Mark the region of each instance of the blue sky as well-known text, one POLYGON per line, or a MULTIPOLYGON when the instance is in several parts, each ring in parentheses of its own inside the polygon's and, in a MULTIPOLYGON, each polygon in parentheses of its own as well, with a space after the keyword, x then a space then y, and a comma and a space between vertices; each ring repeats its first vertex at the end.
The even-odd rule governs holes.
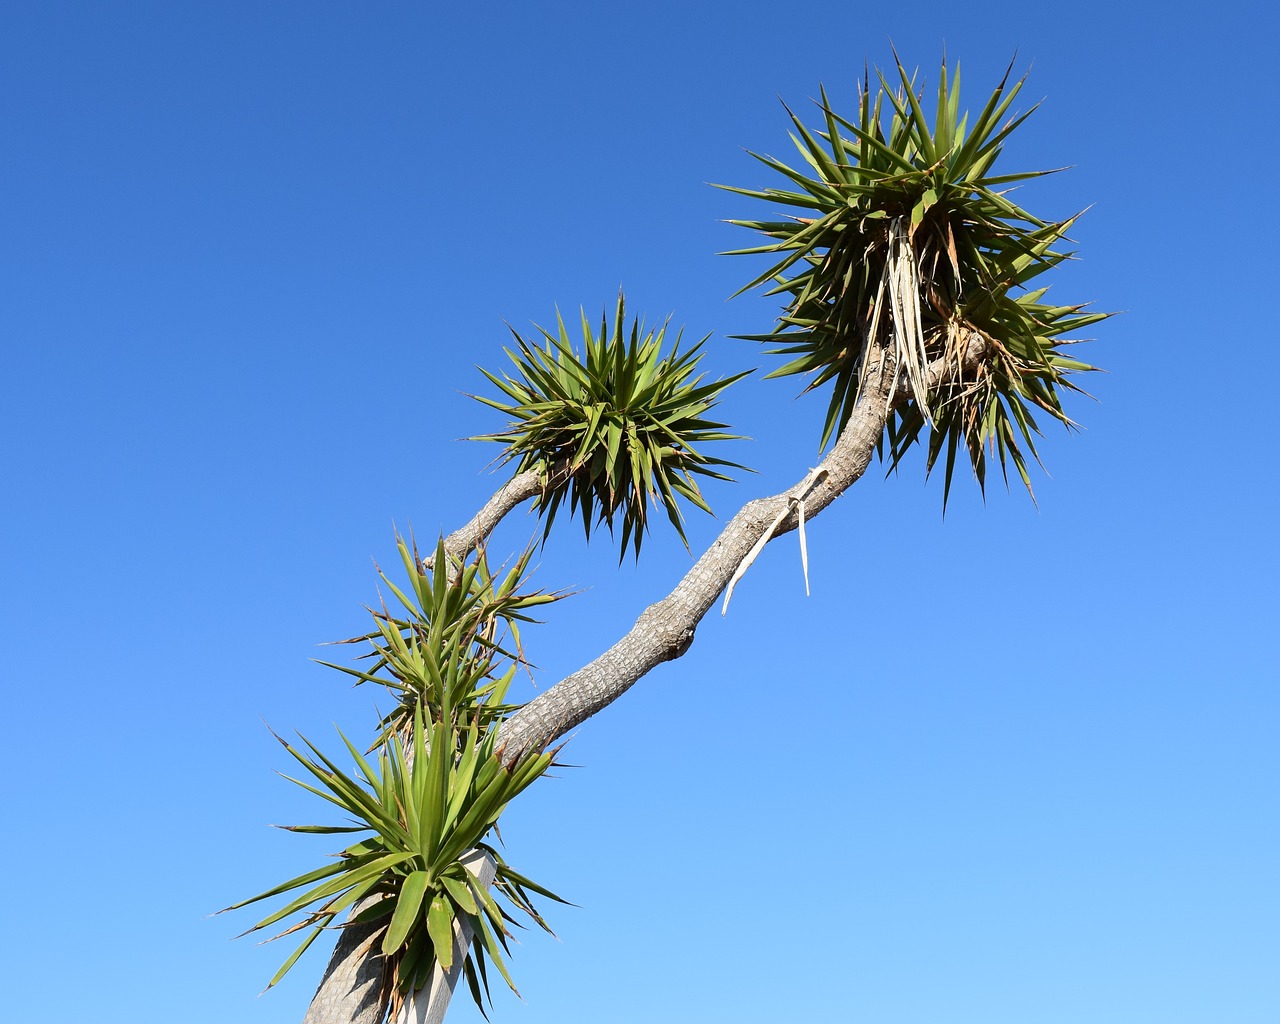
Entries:
MULTIPOLYGON (((743 150, 789 154, 782 100, 804 112, 821 82, 847 108, 864 61, 919 65, 930 84, 944 46, 977 106, 1013 56, 1040 108, 1007 150, 1006 170, 1074 165, 1023 190, 1024 204, 1053 217, 1092 207, 1074 232, 1082 259, 1060 272, 1053 295, 1126 313, 1100 327, 1088 357, 1108 369, 1070 409, 1086 430, 1048 435, 1036 497, 957 485, 947 516, 918 459, 887 481, 875 469, 808 531, 813 596, 805 599, 794 537, 771 546, 736 592, 730 615, 705 620, 693 649, 576 733, 565 756, 580 767, 535 788, 503 820, 511 862, 580 905, 552 911, 560 942, 531 935, 512 963, 527 1003, 498 993, 494 1021, 865 1021, 877 1024, 1262 1024, 1280 1017, 1276 662, 1274 416, 1267 393, 1277 216, 1266 182, 1275 160, 1272 16, 1240 3, 1177 14, 1104 3, 982 12, 947 4, 816 10, 745 1, 609 7, 594 4, 78 3, 48 2, 0 14, 0 114, 6 146, 0 315, 4 668, 10 932, 3 941, 11 1019, 219 1022, 299 1020, 324 960, 317 954, 261 999, 256 995, 288 949, 230 941, 252 918, 204 915, 312 865, 334 846, 268 830, 267 823, 324 820, 325 810, 271 773, 289 766, 262 723, 325 743, 371 728, 374 696, 308 660, 359 629, 397 525, 427 539, 462 522, 503 479, 488 467, 495 451, 455 440, 498 425, 463 393, 483 387, 475 364, 501 369, 507 328, 609 303, 623 285, 632 310, 712 336, 704 365, 715 375, 768 364, 756 346, 729 336, 768 329, 776 307, 757 296, 725 300, 757 270, 716 253, 747 241, 722 220, 758 212, 705 183, 772 184, 743 150)), ((660 530, 638 568, 567 528, 540 555, 543 585, 586 590, 527 636, 543 688, 598 654, 689 566, 680 544, 660 530)), ((720 515, 793 483, 813 464, 824 402, 757 374, 732 388, 720 411, 749 441, 724 453, 760 473, 707 492, 720 515)), ((499 540, 519 549, 537 527, 518 515, 499 540)), ((715 520, 689 521, 695 551, 715 537, 715 520)), ((479 1020, 460 1000, 449 1020, 479 1020)))

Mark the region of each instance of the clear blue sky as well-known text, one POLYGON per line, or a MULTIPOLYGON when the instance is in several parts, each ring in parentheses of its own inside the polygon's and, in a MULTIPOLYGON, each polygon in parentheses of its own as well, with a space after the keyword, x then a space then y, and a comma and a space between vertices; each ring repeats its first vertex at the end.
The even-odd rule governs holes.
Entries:
MULTIPOLYGON (((1280 836, 1273 378, 1275 22, 1258 4, 1152 10, 1118 3, 1007 6, 708 3, 593 4, 43 3, 0 14, 0 128, 5 144, 0 313, 4 682, 7 1020, 204 1023, 298 1021, 325 958, 312 954, 278 990, 255 997, 288 948, 229 941, 250 915, 204 916, 309 866, 330 848, 266 828, 326 818, 325 809, 271 774, 289 765, 262 722, 333 745, 333 722, 357 737, 372 726, 373 696, 307 660, 360 628, 396 524, 426 538, 459 524, 502 479, 486 469, 494 451, 455 439, 497 426, 464 392, 482 387, 476 364, 501 368, 507 328, 610 302, 622 284, 635 311, 707 334, 711 373, 766 364, 757 348, 728 336, 767 329, 776 308, 758 297, 724 301, 754 270, 715 253, 746 241, 721 220, 757 211, 704 183, 772 184, 743 149, 788 154, 782 99, 803 111, 822 82, 847 107, 863 63, 902 57, 932 77, 944 45, 978 104, 1015 52, 1040 108, 1010 150, 1007 169, 1075 165, 1022 194, 1049 217, 1093 205, 1074 233, 1083 258, 1060 274, 1055 296, 1118 311, 1088 355, 1109 370, 1070 410, 1088 429, 1046 439, 1036 508, 1021 494, 959 486, 946 520, 917 460, 894 479, 872 472, 809 530, 813 597, 804 597, 794 536, 772 546, 740 587, 728 618, 708 617, 692 650, 576 733, 566 756, 580 768, 533 789, 503 822, 511 862, 581 905, 552 911, 560 942, 531 935, 512 964, 527 1004, 498 992, 494 1022, 873 1022, 877 1024, 1271 1024, 1280 1019, 1280 836)), ((567 529, 541 555, 543 585, 588 590, 527 636, 544 687, 597 654, 682 575, 689 557, 662 531, 638 570, 567 529)), ((709 493, 719 513, 790 485, 813 463, 823 403, 758 375, 736 387, 721 410, 751 441, 725 453, 761 473, 709 493)), ((502 542, 518 547, 536 527, 519 517, 502 542)), ((705 516, 689 524, 695 549, 718 528, 705 516)))

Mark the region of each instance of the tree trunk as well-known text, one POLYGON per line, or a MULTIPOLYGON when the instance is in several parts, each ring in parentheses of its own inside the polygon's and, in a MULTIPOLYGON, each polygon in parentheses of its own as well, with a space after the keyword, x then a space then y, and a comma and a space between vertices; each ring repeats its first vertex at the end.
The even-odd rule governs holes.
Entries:
MULTIPOLYGON (((340 1021, 344 1024, 380 1024, 385 1014, 386 1004, 384 958, 375 947, 384 925, 380 923, 343 926, 325 973, 302 1024, 333 1024, 340 1021)), ((353 912, 357 912, 367 904, 362 902, 353 912)))

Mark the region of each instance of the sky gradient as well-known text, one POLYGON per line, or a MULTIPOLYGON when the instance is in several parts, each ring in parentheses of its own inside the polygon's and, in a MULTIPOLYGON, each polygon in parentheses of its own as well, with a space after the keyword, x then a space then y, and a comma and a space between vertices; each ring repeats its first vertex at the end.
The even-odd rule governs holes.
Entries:
MULTIPOLYGON (((511 960, 525 1003, 495 989, 494 1021, 948 1024, 1273 1024, 1280 1016, 1280 754, 1277 693, 1274 411, 1264 393, 1277 214, 1265 183, 1276 160, 1273 14, 1227 2, 1206 15, 1095 3, 986 12, 945 4, 808 11, 748 0, 606 8, 597 4, 49 3, 0 14, 0 119, 6 146, 0 316, 4 679, 11 926, 2 941, 10 1019, 283 1023, 300 1020, 325 958, 313 950, 275 991, 255 997, 291 947, 229 940, 255 918, 208 914, 312 866, 339 844, 290 836, 266 825, 330 820, 325 807, 272 774, 290 766, 265 726, 324 745, 372 730, 376 695, 309 661, 332 654, 316 645, 361 632, 397 527, 427 542, 462 523, 503 480, 493 447, 457 440, 501 425, 466 393, 486 388, 476 364, 501 371, 508 331, 611 305, 621 286, 632 311, 706 336, 709 374, 761 369, 731 389, 718 411, 749 440, 721 453, 758 471, 706 492, 721 522, 692 512, 687 535, 697 553, 744 500, 784 490, 814 465, 825 400, 773 379, 759 346, 731 337, 769 329, 777 306, 756 293, 725 301, 763 267, 716 253, 751 241, 724 220, 762 212, 707 183, 777 184, 744 150, 794 158, 781 99, 809 121, 820 82, 849 111, 864 62, 886 67, 896 51, 933 87, 941 53, 962 65, 966 105, 978 107, 1008 65, 1031 73, 1019 107, 1045 100, 1005 151, 1005 171, 1072 166, 1021 190, 1020 202, 1050 218, 1090 208, 1073 232, 1081 258, 1055 275, 1053 297, 1115 311, 1084 357, 1106 369, 1068 409, 1084 430, 1047 432, 1034 504, 994 482, 985 499, 958 473, 947 515, 918 454, 888 480, 877 467, 808 529, 812 597, 805 598, 794 536, 770 546, 737 589, 729 616, 708 615, 692 648, 573 735, 561 778, 536 785, 502 820, 511 863, 579 905, 549 912, 560 941, 531 934, 511 960)), ((657 528, 638 567, 567 523, 540 554, 539 584, 579 591, 526 635, 541 689, 598 655, 691 564, 671 531, 657 528)), ((517 514, 493 550, 519 550, 538 526, 517 514)), ((481 1019, 460 999, 449 1021, 481 1019)))

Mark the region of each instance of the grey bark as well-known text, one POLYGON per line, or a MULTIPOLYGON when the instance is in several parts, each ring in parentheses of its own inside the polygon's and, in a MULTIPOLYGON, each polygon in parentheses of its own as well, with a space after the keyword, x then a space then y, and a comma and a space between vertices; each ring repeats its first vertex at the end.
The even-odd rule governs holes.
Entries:
MULTIPOLYGON (((541 477, 537 470, 527 470, 516 475, 496 492, 467 524, 450 534, 444 541, 445 548, 454 558, 463 559, 482 543, 510 511, 542 492, 541 477)), ((548 473, 548 488, 554 487, 570 470, 569 460, 561 460, 553 465, 548 473)), ((434 562, 434 554, 420 560, 424 569, 432 569, 434 562)))
MULTIPOLYGON (((797 501, 804 498, 806 519, 814 518, 863 475, 874 454, 892 408, 911 395, 905 379, 895 384, 893 371, 881 355, 879 369, 867 373, 863 392, 835 445, 810 476, 780 494, 747 502, 669 595, 646 609, 627 634, 601 655, 525 705, 503 724, 499 735, 503 760, 510 766, 526 753, 541 750, 610 704, 656 666, 682 656, 690 647, 697 626, 767 529, 773 538, 794 530, 799 522, 797 501)), ((352 952, 359 937, 344 931, 304 1024, 378 1024, 379 1017, 368 1015, 357 997, 355 975, 360 959, 352 952), (324 1015, 312 1015, 323 996, 324 1015)), ((949 371, 968 369, 980 361, 987 351, 983 339, 974 333, 960 367, 932 363, 926 376, 931 388, 949 371)), ((447 538, 448 550, 469 553, 488 533, 476 531, 484 511, 470 524, 447 538)), ((498 499, 519 477, 515 479, 484 506, 499 508, 498 499)), ((499 518, 484 518, 490 531, 499 518)))
MULTIPOLYGON (((328 1024, 339 1021, 355 1024, 378 1024, 384 1016, 386 1005, 384 959, 376 947, 384 924, 378 921, 373 924, 343 926, 323 978, 304 1018, 303 1024, 328 1024)), ((366 902, 360 904, 355 911, 362 910, 366 902)))

